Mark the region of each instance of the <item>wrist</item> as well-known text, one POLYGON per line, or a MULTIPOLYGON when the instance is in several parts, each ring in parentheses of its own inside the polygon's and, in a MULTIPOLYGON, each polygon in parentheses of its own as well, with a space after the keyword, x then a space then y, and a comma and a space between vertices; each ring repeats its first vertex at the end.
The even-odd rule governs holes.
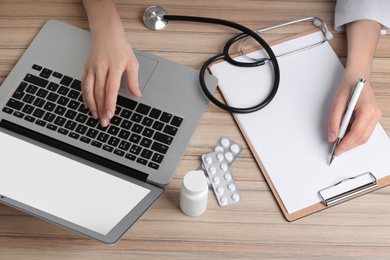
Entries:
POLYGON ((345 69, 344 76, 344 78, 353 79, 357 81, 359 79, 357 78, 362 78, 366 80, 367 81, 369 81, 371 77, 371 67, 364 66, 360 66, 360 64, 356 65, 358 66, 351 65, 347 65, 345 69))
MULTIPOLYGON (((107 21, 107 22, 100 26, 92 27, 90 28, 91 34, 91 38, 93 39, 98 38, 96 39, 105 38, 110 39, 110 37, 118 36, 122 36, 125 37, 124 30, 122 24, 117 22, 111 21, 112 22, 107 21)), ((111 40, 113 40, 112 37, 111 40)))
POLYGON ((371 69, 377 43, 378 42, 381 25, 374 21, 370 20, 357 20, 359 21, 352 22, 346 25, 346 29, 348 42, 348 55, 346 69, 344 74, 352 79, 352 77, 358 78, 359 77, 369 80, 371 75, 371 69))
POLYGON ((123 26, 118 12, 116 8, 115 2, 112 0, 93 0, 91 1, 87 0, 83 0, 87 12, 90 28, 92 38, 93 37, 101 35, 106 35, 110 33, 124 33, 123 26))

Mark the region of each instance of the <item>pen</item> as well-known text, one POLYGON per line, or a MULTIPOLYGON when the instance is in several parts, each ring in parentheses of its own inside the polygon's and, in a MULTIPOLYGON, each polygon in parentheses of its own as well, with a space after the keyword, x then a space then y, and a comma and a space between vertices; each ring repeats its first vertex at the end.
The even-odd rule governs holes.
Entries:
POLYGON ((347 109, 343 117, 339 133, 337 140, 334 144, 331 155, 331 159, 330 160, 329 165, 331 164, 335 156, 334 153, 336 148, 344 136, 347 128, 350 122, 351 117, 356 105, 360 95, 365 82, 365 79, 359 78, 352 91, 347 105, 347 109))

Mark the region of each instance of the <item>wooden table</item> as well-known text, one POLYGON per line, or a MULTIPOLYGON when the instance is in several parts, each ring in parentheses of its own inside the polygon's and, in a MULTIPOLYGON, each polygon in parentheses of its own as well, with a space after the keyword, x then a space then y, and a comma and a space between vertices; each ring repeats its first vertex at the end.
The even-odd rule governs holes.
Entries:
MULTIPOLYGON (((0 259, 211 259, 308 258, 390 258, 390 186, 340 205, 290 223, 285 220, 265 180, 231 114, 223 111, 210 104, 207 109, 170 184, 166 188, 166 193, 146 213, 115 246, 104 245, 67 230, 1 204, 0 209, 0 259), (209 152, 221 136, 228 136, 242 145, 244 149, 231 168, 243 198, 240 203, 227 207, 219 207, 213 193, 209 193, 207 211, 199 217, 188 217, 179 210, 179 197, 180 185, 185 173, 198 167, 201 155, 209 152)), ((330 43, 344 64, 346 59, 346 35, 335 31, 333 22, 335 1, 317 0, 240 1, 230 0, 165 1, 135 0, 118 0, 117 4, 128 39, 134 48, 161 56, 197 69, 209 57, 221 52, 223 44, 238 32, 225 27, 184 23, 172 23, 163 31, 151 31, 142 24, 142 13, 148 6, 159 4, 171 14, 196 15, 231 20, 255 29, 309 16, 318 16, 325 20, 335 37, 330 43)), ((90 28, 82 3, 77 0, 28 1, 0 0, 0 84, 2 83, 47 19, 56 19, 86 29, 90 28)), ((390 75, 390 36, 381 36, 373 65, 372 82, 380 106, 383 112, 382 125, 390 134, 390 75)), ((311 24, 305 23, 265 34, 268 41, 280 39, 312 28, 311 24)))

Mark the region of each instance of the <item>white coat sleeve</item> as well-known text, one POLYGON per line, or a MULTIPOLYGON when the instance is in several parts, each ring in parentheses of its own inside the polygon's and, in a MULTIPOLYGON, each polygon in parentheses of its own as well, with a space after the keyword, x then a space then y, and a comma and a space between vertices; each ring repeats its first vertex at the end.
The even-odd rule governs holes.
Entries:
POLYGON ((359 20, 367 19, 373 20, 383 25, 382 26, 381 34, 386 34, 386 30, 390 28, 390 0, 337 0, 335 11, 335 30, 340 31, 345 31, 345 24, 359 20))

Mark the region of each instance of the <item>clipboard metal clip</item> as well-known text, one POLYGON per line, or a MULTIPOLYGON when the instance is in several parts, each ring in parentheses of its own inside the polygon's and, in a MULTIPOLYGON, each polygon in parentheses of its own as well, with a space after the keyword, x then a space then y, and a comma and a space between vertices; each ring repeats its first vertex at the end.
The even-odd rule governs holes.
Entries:
POLYGON ((347 199, 358 195, 362 193, 375 188, 379 186, 376 178, 371 172, 367 172, 354 177, 348 178, 341 181, 329 187, 322 189, 318 193, 324 205, 329 206, 334 204, 339 203, 347 199))
MULTIPOLYGON (((325 21, 318 17, 308 17, 300 19, 280 24, 273 26, 264 27, 259 29, 253 32, 259 33, 289 25, 301 22, 313 20, 314 26, 320 28, 323 33, 324 37, 320 42, 295 50, 289 52, 281 55, 275 56, 278 60, 287 56, 302 52, 321 45, 328 40, 332 40, 333 36, 328 27, 325 21)), ((271 60, 268 58, 262 59, 258 59, 250 57, 249 55, 245 53, 244 48, 244 44, 248 37, 248 36, 242 38, 240 45, 240 51, 243 57, 250 61, 268 62, 271 60)))

